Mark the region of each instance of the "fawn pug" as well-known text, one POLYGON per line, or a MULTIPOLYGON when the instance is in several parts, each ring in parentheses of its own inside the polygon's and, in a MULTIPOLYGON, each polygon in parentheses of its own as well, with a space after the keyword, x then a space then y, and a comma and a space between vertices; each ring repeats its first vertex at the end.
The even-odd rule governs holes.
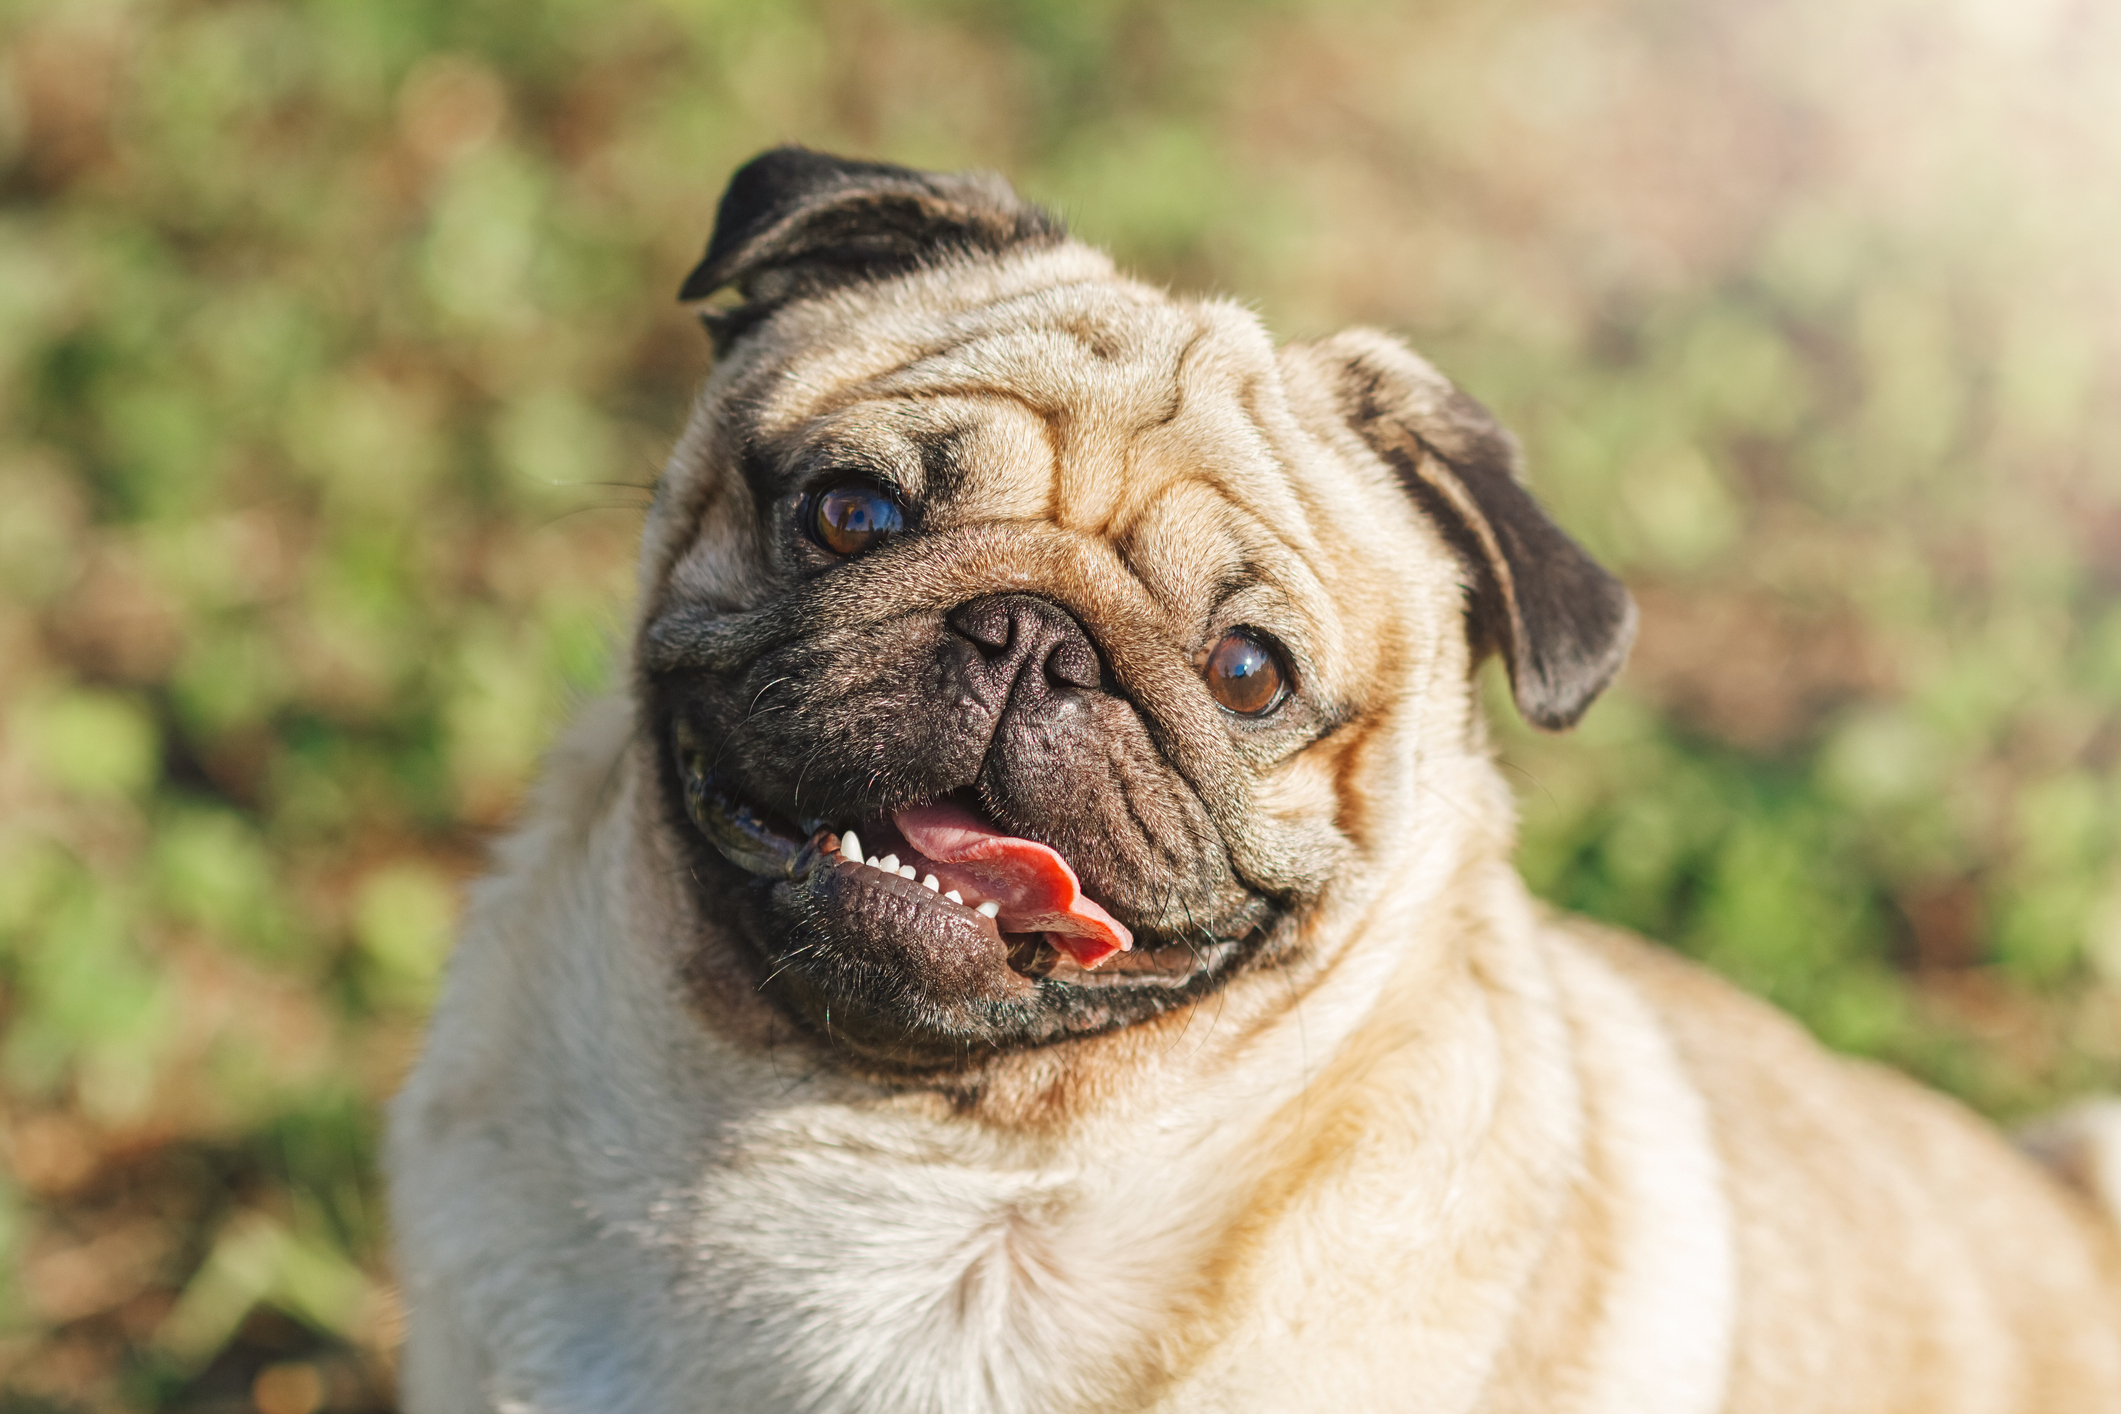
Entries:
POLYGON ((687 297, 736 292, 705 315, 719 357, 648 512, 628 692, 584 714, 473 900, 424 1059, 393 1112, 388 1161, 411 1324, 403 1380, 411 1411, 1596 1411, 2041 1411, 2121 1409, 2121 1255, 2094 1200, 2108 1149, 2099 1115, 2051 1136, 2081 1195, 1949 1103, 1880 1070, 1827 1056, 1789 1022, 1675 958, 1535 905, 1511 868, 1512 808, 1485 743, 1473 670, 1500 654, 1519 710, 1545 728, 1570 725, 1622 664, 1636 622, 1630 598, 1527 495, 1511 437, 1417 355, 1373 331, 1278 347, 1240 305, 1175 298, 1129 279, 993 176, 932 174, 781 148, 737 173, 687 297))

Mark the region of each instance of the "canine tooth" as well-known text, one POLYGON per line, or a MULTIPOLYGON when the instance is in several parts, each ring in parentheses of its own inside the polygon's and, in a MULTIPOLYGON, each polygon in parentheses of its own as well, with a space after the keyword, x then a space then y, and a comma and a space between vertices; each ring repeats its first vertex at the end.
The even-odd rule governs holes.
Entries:
POLYGON ((858 836, 853 830, 849 830, 840 835, 840 851, 844 858, 857 863, 865 862, 858 836))
POLYGON ((908 864, 900 866, 897 872, 900 877, 910 880, 915 878, 917 873, 916 867, 908 864))
POLYGON ((921 880, 923 887, 932 892, 939 892, 939 881, 936 875, 929 873, 921 880))
POLYGON ((953 889, 946 892, 943 896, 954 903, 961 905, 965 903, 960 891, 953 889))
POLYGON ((886 854, 876 866, 888 873, 897 873, 900 867, 898 857, 894 854, 886 854))
POLYGON ((991 919, 997 917, 1000 909, 999 901, 989 900, 978 905, 976 911, 991 919))

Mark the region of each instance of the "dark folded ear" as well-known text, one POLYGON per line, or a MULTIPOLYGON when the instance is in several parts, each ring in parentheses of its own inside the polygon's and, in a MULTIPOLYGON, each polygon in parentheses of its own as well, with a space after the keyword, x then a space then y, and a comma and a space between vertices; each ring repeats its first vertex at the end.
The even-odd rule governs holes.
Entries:
POLYGON ((1018 197, 1005 179, 987 172, 930 173, 893 165, 849 160, 793 145, 767 151, 738 169, 724 193, 706 255, 681 286, 680 299, 699 300, 733 284, 744 298, 736 309, 703 315, 719 349, 783 304, 854 282, 887 277, 955 256, 998 253, 1025 242, 1054 243, 1066 237, 1058 219, 1018 197))
POLYGON ((1637 629, 1637 609, 1623 585, 1548 518, 1521 481, 1521 455, 1515 439, 1480 405, 1398 341, 1375 331, 1352 330, 1310 348, 1337 383, 1345 417, 1442 531, 1471 572, 1469 627, 1477 654, 1492 648, 1503 653, 1518 710, 1535 726, 1557 731, 1573 725, 1623 665, 1637 629))

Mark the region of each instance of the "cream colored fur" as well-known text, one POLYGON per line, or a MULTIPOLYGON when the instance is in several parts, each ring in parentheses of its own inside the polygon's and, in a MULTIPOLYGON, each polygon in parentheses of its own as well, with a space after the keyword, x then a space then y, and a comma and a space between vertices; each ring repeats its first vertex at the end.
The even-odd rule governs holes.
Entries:
MULTIPOLYGON (((1127 510, 1153 567, 1225 528, 1225 502, 1281 527, 1288 593, 1335 644, 1334 672, 1403 674, 1391 711, 1336 757, 1303 752, 1256 784, 1255 810, 1331 814, 1353 851, 1295 966, 1253 971, 1170 1022, 1006 1061, 980 1104, 859 1079, 762 1005, 716 1010, 680 981, 716 926, 698 916, 648 777, 650 744, 622 699, 583 714, 473 900, 426 1054, 392 1114, 389 1162, 410 1325, 403 1376, 411 1413, 647 1414, 656 1411, 1542 1411, 1552 1414, 1889 1414, 2121 1409, 2121 1260, 2106 1222, 1968 1115, 1890 1076, 1828 1056, 1766 1008, 1645 945, 1541 912, 1509 866, 1511 808, 1481 739, 1454 561, 1334 412, 1323 386, 1335 345, 1277 351, 1235 306, 1183 304, 1118 279, 1095 253, 1069 246, 792 307, 764 336, 789 363, 785 417, 804 417, 825 392, 909 364, 898 385, 927 399, 1026 387, 1080 409, 1078 441, 1049 457, 998 413, 990 454, 1080 572, 1117 576, 1101 536, 1127 510), (1134 362, 1100 363, 1038 331, 1071 318, 1129 331, 1134 362), (972 353, 922 360, 943 325, 972 353), (1186 409, 1154 432, 1146 403, 1186 409)), ((699 425, 676 453, 644 542, 644 598, 740 596, 748 569, 740 536, 719 532, 699 425)))

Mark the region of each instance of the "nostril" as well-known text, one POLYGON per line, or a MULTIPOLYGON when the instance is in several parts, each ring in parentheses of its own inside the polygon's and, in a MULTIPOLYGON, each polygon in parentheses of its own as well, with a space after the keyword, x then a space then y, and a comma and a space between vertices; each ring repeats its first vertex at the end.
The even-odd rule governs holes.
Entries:
POLYGON ((977 656, 964 659, 965 666, 975 669, 970 681, 986 693, 1018 687, 1043 688, 1046 697, 1066 694, 1062 690, 1100 691, 1104 677, 1098 650, 1078 621, 1061 606, 1032 596, 1010 595, 970 602, 950 612, 946 620, 956 635, 975 647, 977 656))
POLYGON ((1009 604, 1004 600, 986 599, 962 606, 949 615, 948 621, 957 632, 977 646, 990 657, 1008 649, 1014 636, 1014 615, 1009 604))
POLYGON ((1086 690, 1095 690, 1101 686, 1101 671, 1095 652, 1082 639, 1070 637, 1058 642, 1047 657, 1044 667, 1047 678, 1057 685, 1070 686, 1086 690))

